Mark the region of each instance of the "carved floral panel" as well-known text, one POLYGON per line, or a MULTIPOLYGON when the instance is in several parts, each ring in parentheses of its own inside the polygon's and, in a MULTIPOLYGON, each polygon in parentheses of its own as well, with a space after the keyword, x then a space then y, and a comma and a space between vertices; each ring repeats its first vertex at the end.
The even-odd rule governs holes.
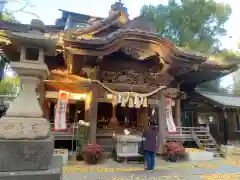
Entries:
POLYGON ((109 83, 121 83, 135 85, 141 85, 154 86, 167 85, 172 79, 172 77, 170 75, 166 74, 154 73, 136 72, 132 70, 125 70, 120 72, 106 71, 100 71, 98 76, 100 81, 102 82, 109 83))

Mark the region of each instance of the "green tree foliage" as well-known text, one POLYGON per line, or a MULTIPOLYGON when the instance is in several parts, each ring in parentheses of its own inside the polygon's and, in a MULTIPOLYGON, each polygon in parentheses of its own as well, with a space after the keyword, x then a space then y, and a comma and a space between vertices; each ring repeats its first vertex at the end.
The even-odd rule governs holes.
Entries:
POLYGON ((14 20, 13 16, 10 15, 2 12, 2 14, 0 11, 0 20, 11 22, 14 20))
MULTIPOLYGON (((230 85, 233 90, 233 93, 236 95, 240 96, 240 68, 239 70, 235 72, 232 74, 234 83, 232 84, 234 85, 230 85)), ((240 53, 236 53, 237 58, 240 59, 240 53)), ((240 50, 240 45, 239 48, 240 50)))
POLYGON ((12 22, 17 22, 14 16, 16 12, 17 13, 19 12, 34 16, 35 18, 40 19, 40 17, 34 13, 26 10, 29 8, 34 7, 33 3, 32 5, 32 0, 0 0, 0 7, 8 7, 4 9, 5 8, 0 9, 0 20, 2 20, 12 22), (11 7, 18 7, 18 9, 14 9, 11 7))
MULTIPOLYGON (((240 60, 238 55, 234 52, 230 52, 225 50, 220 52, 220 38, 226 35, 226 29, 223 27, 228 20, 231 14, 231 7, 226 4, 218 3, 213 0, 169 0, 167 5, 163 5, 161 4, 157 6, 148 5, 143 6, 141 13, 141 17, 149 22, 151 22, 158 35, 165 37, 177 46, 185 48, 187 50, 201 52, 206 54, 210 54, 214 53, 213 57, 219 63, 224 64, 230 61, 240 60)), ((218 80, 207 82, 200 85, 199 88, 211 91, 220 92, 226 92, 226 90, 220 87, 220 78, 218 80)))
POLYGON ((14 77, 10 77, 4 76, 3 80, 0 83, 0 94, 16 94, 18 91, 21 85, 20 82, 20 78, 18 76, 14 77))
POLYGON ((224 27, 224 25, 229 18, 231 13, 231 9, 229 5, 217 3, 212 0, 181 0, 180 3, 176 0, 169 0, 168 5, 163 5, 161 4, 157 6, 147 5, 143 6, 141 13, 141 17, 148 21, 152 23, 156 30, 156 33, 167 38, 176 45, 182 47, 192 50, 204 53, 211 53, 215 51, 220 46, 219 37, 220 37, 226 34, 226 30, 224 27))

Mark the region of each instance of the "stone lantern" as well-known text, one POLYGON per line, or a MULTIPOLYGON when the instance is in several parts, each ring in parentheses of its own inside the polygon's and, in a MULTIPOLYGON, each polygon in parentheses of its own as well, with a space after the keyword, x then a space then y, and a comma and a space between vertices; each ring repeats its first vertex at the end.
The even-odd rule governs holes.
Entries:
POLYGON ((53 161, 54 139, 51 133, 51 129, 50 124, 47 120, 43 118, 43 113, 40 107, 35 90, 40 81, 44 79, 48 74, 48 69, 44 61, 44 54, 55 53, 55 43, 49 40, 44 37, 44 24, 39 20, 32 20, 27 33, 16 33, 12 32, 7 35, 14 47, 17 47, 20 52, 20 60, 16 62, 10 62, 11 68, 17 73, 21 80, 22 85, 22 89, 19 95, 10 106, 5 115, 0 121, 0 180, 4 175, 4 179, 9 180, 7 179, 15 180, 23 178, 24 179, 43 179, 60 180, 60 168, 49 169, 53 161), (33 171, 39 171, 34 175, 33 171), (24 178, 19 176, 24 176, 24 178))

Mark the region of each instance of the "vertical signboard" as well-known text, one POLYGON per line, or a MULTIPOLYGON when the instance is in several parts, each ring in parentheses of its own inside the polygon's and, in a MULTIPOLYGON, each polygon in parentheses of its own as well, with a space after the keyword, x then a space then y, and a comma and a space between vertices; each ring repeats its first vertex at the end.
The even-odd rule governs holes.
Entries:
POLYGON ((61 91, 59 91, 58 101, 57 104, 55 113, 54 128, 55 131, 66 130, 67 128, 66 117, 66 113, 67 107, 69 96, 69 92, 61 91))
POLYGON ((169 134, 170 133, 176 133, 176 127, 173 119, 172 110, 172 100, 171 98, 167 98, 165 99, 166 103, 166 121, 169 134))

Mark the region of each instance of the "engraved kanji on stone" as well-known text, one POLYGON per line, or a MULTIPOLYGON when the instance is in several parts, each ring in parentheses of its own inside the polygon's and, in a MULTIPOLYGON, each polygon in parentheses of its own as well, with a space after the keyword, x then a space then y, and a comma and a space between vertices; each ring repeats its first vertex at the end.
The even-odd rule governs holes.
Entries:
POLYGON ((15 127, 15 125, 11 124, 9 124, 3 128, 6 130, 9 130, 15 127))

